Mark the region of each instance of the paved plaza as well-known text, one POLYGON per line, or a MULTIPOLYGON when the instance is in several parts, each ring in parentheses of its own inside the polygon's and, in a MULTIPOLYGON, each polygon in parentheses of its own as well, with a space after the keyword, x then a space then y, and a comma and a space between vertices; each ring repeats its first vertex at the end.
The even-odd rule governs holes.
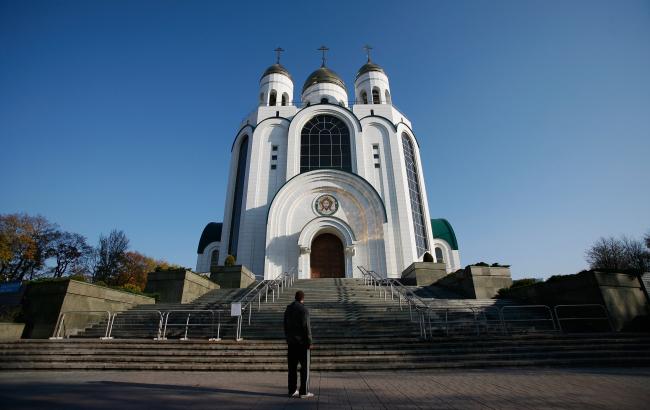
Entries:
POLYGON ((0 404, 7 409, 213 409, 233 408, 238 409, 336 409, 340 408, 367 409, 439 409, 540 409, 544 408, 583 409, 647 409, 650 401, 650 369, 512 369, 391 372, 374 372, 312 373, 311 390, 317 396, 311 399, 290 399, 285 396, 285 373, 200 372, 0 372, 0 404))

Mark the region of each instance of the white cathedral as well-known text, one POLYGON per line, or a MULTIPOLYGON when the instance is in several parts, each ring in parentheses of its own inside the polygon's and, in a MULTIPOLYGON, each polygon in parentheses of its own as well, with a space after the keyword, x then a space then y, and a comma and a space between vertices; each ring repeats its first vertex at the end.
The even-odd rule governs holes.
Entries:
POLYGON ((259 278, 272 279, 283 272, 297 271, 300 279, 317 278, 360 277, 359 265, 386 277, 399 278, 406 266, 430 256, 437 262, 445 262, 448 273, 460 268, 458 245, 453 229, 445 219, 431 219, 418 142, 410 122, 405 115, 393 106, 388 78, 384 70, 370 59, 357 71, 352 99, 343 80, 323 62, 322 66, 309 75, 302 88, 300 102, 294 102, 294 85, 290 72, 280 64, 279 60, 264 72, 260 80, 259 105, 244 121, 233 142, 223 223, 210 222, 205 228, 199 241, 196 272, 207 272, 215 266, 223 264, 227 255, 235 256, 237 264, 246 266, 259 278))

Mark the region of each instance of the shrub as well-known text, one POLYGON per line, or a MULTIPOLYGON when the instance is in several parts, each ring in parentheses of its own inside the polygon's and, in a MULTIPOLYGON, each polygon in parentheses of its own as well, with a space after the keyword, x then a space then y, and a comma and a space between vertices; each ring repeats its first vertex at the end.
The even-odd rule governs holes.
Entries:
POLYGON ((121 287, 122 290, 133 293, 141 293, 142 291, 142 289, 138 286, 134 284, 128 283, 121 287))
POLYGON ((228 267, 236 265, 235 264, 236 260, 234 256, 232 255, 227 255, 227 256, 224 261, 224 265, 228 267))

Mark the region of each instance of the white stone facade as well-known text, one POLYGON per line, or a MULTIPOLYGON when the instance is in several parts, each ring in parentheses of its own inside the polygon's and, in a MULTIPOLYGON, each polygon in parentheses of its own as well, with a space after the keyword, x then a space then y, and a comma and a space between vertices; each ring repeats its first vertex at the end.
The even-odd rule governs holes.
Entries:
POLYGON ((304 88, 299 105, 293 103, 293 83, 288 75, 274 72, 260 79, 259 106, 244 122, 234 138, 221 239, 207 246, 197 259, 197 271, 207 271, 210 264, 210 252, 217 247, 221 264, 228 254, 236 254, 237 264, 244 264, 259 277, 269 279, 293 269, 298 270, 300 278, 310 278, 310 255, 312 242, 319 234, 330 233, 339 238, 344 248, 345 277, 359 277, 359 265, 373 270, 385 277, 399 278, 403 269, 415 261, 422 261, 424 250, 435 256, 434 247, 441 247, 449 272, 460 267, 460 255, 447 242, 432 235, 429 208, 417 141, 408 119, 393 106, 388 79, 383 71, 373 70, 359 75, 355 81, 354 102, 349 102, 346 89, 328 80, 304 88), (301 152, 301 133, 306 124, 317 116, 333 117, 348 127, 350 146, 350 171, 324 168, 301 172, 301 152), (423 220, 425 245, 418 248, 412 207, 413 185, 409 186, 403 138, 412 146, 423 220), (330 195, 336 199, 338 209, 331 215, 318 214, 314 204, 321 195, 330 195))

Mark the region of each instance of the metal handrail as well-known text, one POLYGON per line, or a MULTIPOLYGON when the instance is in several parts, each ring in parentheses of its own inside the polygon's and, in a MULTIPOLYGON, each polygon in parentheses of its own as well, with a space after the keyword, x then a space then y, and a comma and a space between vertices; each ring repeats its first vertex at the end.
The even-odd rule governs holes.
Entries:
POLYGON ((269 291, 272 297, 272 302, 276 301, 276 291, 278 298, 285 288, 293 286, 296 277, 295 273, 296 269, 292 267, 290 270, 279 275, 275 279, 267 280, 261 282, 248 292, 241 298, 233 303, 241 303, 241 312, 237 319, 236 335, 235 338, 238 341, 244 340, 241 335, 242 329, 242 318, 244 314, 248 313, 248 325, 250 325, 252 316, 253 304, 257 298, 258 311, 261 311, 262 295, 264 293, 264 303, 268 302, 269 291))
POLYGON ((209 341, 220 341, 221 315, 222 310, 198 310, 185 309, 181 310, 170 310, 164 312, 164 322, 162 332, 156 340, 167 340, 167 328, 170 326, 185 326, 184 336, 179 339, 185 341, 189 340, 188 333, 190 327, 198 327, 202 326, 205 327, 210 326, 210 334, 209 341), (190 324, 191 315, 197 313, 210 313, 210 324, 195 323, 197 324, 190 324), (169 323, 169 319, 170 315, 176 313, 187 313, 186 319, 184 323, 169 323), (215 338, 214 326, 215 324, 215 313, 218 313, 217 324, 217 333, 215 338))
POLYGON ((500 311, 500 317, 503 324, 503 327, 506 333, 508 332, 507 323, 512 322, 551 322, 553 327, 552 331, 556 333, 557 329, 556 324, 553 315, 553 313, 549 306, 545 305, 513 305, 509 306, 503 306, 500 311), (548 312, 549 316, 548 318, 542 318, 534 319, 536 318, 514 319, 506 319, 503 313, 507 310, 518 309, 520 310, 525 309, 539 309, 541 308, 548 312))
POLYGON ((561 321, 566 320, 606 320, 611 331, 613 331, 614 327, 608 314, 607 309, 603 305, 599 304, 577 304, 573 305, 563 304, 561 305, 555 305, 553 309, 554 310, 558 325, 560 331, 564 332, 564 329, 562 327, 561 321), (584 307, 596 307, 601 309, 605 316, 595 317, 560 317, 559 313, 558 308, 581 308, 584 307))
POLYGON ((387 298, 387 293, 386 288, 390 289, 391 295, 391 300, 394 300, 396 294, 397 296, 400 309, 402 309, 402 301, 406 302, 409 309, 410 320, 413 321, 413 309, 418 309, 427 308, 428 306, 426 302, 409 289, 405 289, 403 284, 398 280, 390 278, 382 278, 374 271, 361 266, 357 266, 365 280, 366 285, 372 285, 381 297, 382 291, 385 301, 387 298))
MULTIPOLYGON (((150 310, 142 309, 144 310, 139 310, 121 311, 113 313, 112 316, 107 334, 109 339, 113 339, 112 334, 114 327, 116 317, 121 315, 122 316, 135 314, 150 313, 158 313, 158 326, 157 335, 153 340, 160 340, 161 336, 161 332, 163 327, 164 317, 164 313, 159 310, 150 310)), ((122 324, 122 326, 137 326, 137 324, 130 325, 128 324, 122 324)))
MULTIPOLYGON (((109 326, 111 322, 112 313, 109 311, 100 310, 96 310, 82 311, 78 310, 76 311, 68 311, 60 313, 56 323, 53 335, 50 339, 55 340, 59 340, 65 337, 61 335, 61 331, 65 328, 65 319, 66 315, 75 314, 106 314, 107 316, 106 329, 103 337, 99 338, 103 340, 109 339, 109 326)), ((63 330, 64 336, 65 334, 65 330, 63 330)))

